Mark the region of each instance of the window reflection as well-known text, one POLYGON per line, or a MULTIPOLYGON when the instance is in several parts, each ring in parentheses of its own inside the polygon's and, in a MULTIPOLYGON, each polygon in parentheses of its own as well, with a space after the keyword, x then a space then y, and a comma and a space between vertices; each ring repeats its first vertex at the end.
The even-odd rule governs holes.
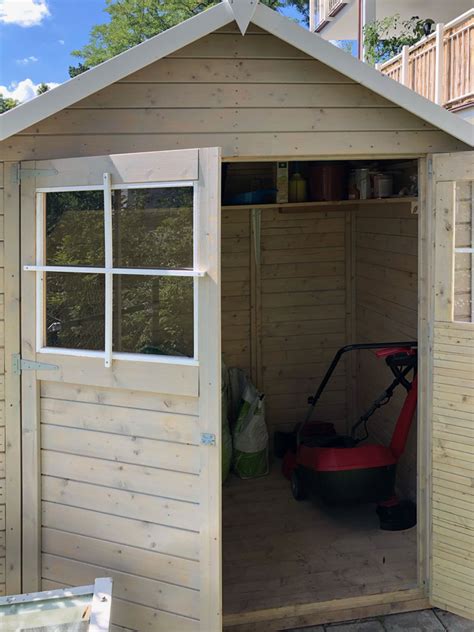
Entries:
POLYGON ((160 277, 128 275, 114 275, 114 339, 113 350, 117 352, 125 352, 193 357, 193 279, 188 277, 160 277))
POLYGON ((59 347, 86 350, 104 350, 104 330, 105 310, 104 306, 105 290, 105 276, 101 274, 61 273, 46 273, 46 343, 48 347, 59 347))
POLYGON ((46 231, 46 265, 93 267, 100 267, 104 265, 104 216, 103 191, 70 191, 46 193, 45 227, 46 231))
POLYGON ((193 187, 175 187, 173 188, 135 189, 113 190, 113 243, 114 267, 141 268, 193 268, 193 187))

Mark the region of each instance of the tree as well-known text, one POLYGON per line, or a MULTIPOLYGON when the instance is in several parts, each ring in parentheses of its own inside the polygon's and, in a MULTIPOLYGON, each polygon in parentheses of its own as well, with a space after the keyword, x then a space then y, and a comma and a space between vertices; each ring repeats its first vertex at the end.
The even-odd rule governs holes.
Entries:
POLYGON ((51 88, 45 83, 43 82, 38 86, 37 91, 37 95, 39 95, 43 94, 49 90, 51 88))
MULTIPOLYGON (((83 48, 73 51, 73 55, 84 60, 77 67, 71 66, 68 73, 72 77, 142 42, 159 33, 172 27, 214 5, 218 4, 220 0, 106 0, 105 12, 110 16, 110 22, 94 26, 91 31, 89 41, 83 48)), ((276 10, 288 7, 295 7, 308 21, 308 4, 306 0, 262 0, 264 4, 276 10)))
POLYGON ((19 101, 16 100, 12 98, 6 97, 8 98, 4 98, 2 94, 0 94, 0 114, 1 114, 13 108, 19 104, 19 101))
POLYGON ((364 28, 363 35, 364 46, 366 51, 366 61, 370 64, 374 65, 387 60, 401 52, 402 48, 406 45, 411 46, 420 40, 425 34, 425 24, 432 24, 434 20, 428 19, 420 19, 419 16, 414 16, 407 20, 402 21, 399 13, 367 24, 364 28))

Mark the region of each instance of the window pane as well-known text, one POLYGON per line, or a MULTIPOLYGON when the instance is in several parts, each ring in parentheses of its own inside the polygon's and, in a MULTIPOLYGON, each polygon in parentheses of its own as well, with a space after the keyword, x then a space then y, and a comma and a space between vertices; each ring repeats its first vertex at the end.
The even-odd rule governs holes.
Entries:
POLYGON ((193 279, 186 277, 159 277, 128 275, 114 275, 114 351, 193 357, 193 279))
POLYGON ((46 265, 75 266, 91 266, 100 267, 104 266, 104 228, 103 191, 72 191, 46 193, 46 265))
POLYGON ((75 349, 104 350, 104 311, 105 279, 104 275, 71 273, 46 273, 46 346, 75 349))
MULTIPOLYGON (((474 258, 473 253, 455 253, 454 298, 454 321, 473 322, 472 298, 474 258)), ((457 182, 455 190, 455 248, 470 248, 474 247, 473 238, 473 218, 474 210, 472 201, 474 182, 457 182)))
POLYGON ((141 268, 193 268, 193 187, 174 187, 170 188, 113 190, 113 223, 114 267, 141 268))

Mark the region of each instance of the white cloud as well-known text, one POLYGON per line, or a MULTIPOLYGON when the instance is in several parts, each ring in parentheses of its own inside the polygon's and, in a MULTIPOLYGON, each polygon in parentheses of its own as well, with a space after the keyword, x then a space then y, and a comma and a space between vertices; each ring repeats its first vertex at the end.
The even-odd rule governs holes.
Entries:
POLYGON ((64 45, 65 44, 65 40, 61 39, 59 39, 58 42, 60 45, 64 45))
MULTIPOLYGON (((18 82, 13 82, 8 86, 4 86, 0 85, 0 94, 5 98, 12 98, 20 102, 24 102, 29 100, 36 96, 37 96, 37 89, 40 84, 36 84, 29 78, 28 78, 18 82)), ((46 84, 52 89, 60 84, 51 82, 46 84)))
POLYGON ((23 27, 29 27, 38 25, 51 14, 47 5, 47 0, 0 0, 0 23, 13 24, 23 27))
POLYGON ((29 56, 22 59, 17 59, 16 62, 17 64, 22 65, 27 65, 30 63, 34 63, 39 61, 37 57, 33 56, 29 56))

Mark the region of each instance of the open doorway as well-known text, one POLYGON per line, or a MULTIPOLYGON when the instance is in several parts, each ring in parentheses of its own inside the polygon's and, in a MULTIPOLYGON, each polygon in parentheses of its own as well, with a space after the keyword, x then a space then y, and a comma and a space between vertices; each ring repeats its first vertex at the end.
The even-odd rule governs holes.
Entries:
MULTIPOLYGON (((418 586, 417 527, 398 531, 381 531, 374 504, 326 504, 315 493, 309 501, 295 502, 274 449, 275 433, 290 431, 306 417, 308 397, 314 394, 338 348, 351 344, 417 340, 418 302, 418 200, 416 160, 334 162, 303 161, 295 162, 225 163, 223 170, 222 242, 222 349, 225 366, 242 368, 265 398, 265 417, 269 435, 269 474, 245 481, 231 473, 223 485, 223 565, 224 615, 234 615, 285 606, 393 592, 418 586)), ((350 435, 352 425, 394 378, 383 359, 368 350, 345 354, 315 407, 313 419, 332 423, 338 434, 350 435)), ((415 418, 404 450, 397 467, 396 494, 415 503, 417 495, 417 431, 415 418)), ((407 392, 398 387, 389 402, 375 412, 368 422, 369 442, 388 446, 407 392)))

